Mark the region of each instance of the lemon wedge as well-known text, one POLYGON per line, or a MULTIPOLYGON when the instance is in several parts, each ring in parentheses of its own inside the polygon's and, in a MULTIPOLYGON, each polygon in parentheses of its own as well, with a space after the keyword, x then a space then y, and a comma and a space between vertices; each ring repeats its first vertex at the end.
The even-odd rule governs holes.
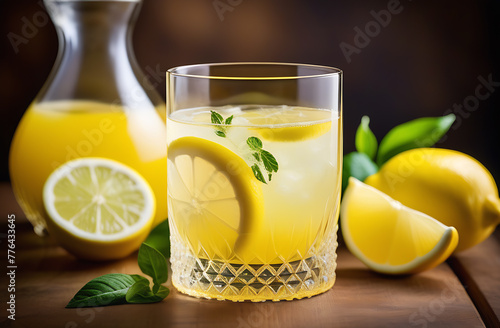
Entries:
POLYGON ((43 198, 45 207, 50 219, 48 223, 49 232, 68 251, 81 258, 95 260, 107 260, 121 258, 128 255, 139 247, 150 231, 155 216, 155 198, 152 190, 144 178, 130 167, 112 160, 101 158, 80 158, 63 164, 48 177, 43 190, 43 198))
POLYGON ((168 147, 168 195, 169 217, 178 234, 197 256, 201 258, 220 259, 236 261, 244 260, 252 256, 250 241, 255 240, 256 234, 262 226, 263 208, 263 198, 260 183, 254 176, 252 170, 243 159, 230 150, 214 142, 195 137, 184 137, 172 141, 168 147))
POLYGON ((436 266, 446 260, 456 247, 458 242, 458 234, 456 228, 446 226, 429 216, 405 206, 378 190, 351 177, 341 205, 341 226, 344 239, 347 246, 351 252, 370 268, 378 272, 388 274, 405 274, 421 272, 436 266))
POLYGON ((284 108, 280 107, 261 108, 259 111, 253 110, 244 111, 241 116, 248 120, 253 125, 264 126, 252 128, 255 131, 264 139, 269 141, 292 142, 316 138, 328 132, 331 128, 332 111, 323 110, 315 110, 299 107, 284 108), (272 125, 272 128, 267 126, 272 125))

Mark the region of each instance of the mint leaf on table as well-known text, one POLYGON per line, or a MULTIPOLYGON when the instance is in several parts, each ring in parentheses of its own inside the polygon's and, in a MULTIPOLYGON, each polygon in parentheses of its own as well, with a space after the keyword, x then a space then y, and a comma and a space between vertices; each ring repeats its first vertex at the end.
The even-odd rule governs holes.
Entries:
POLYGON ((346 190, 348 183, 348 179, 352 176, 361 181, 363 181, 369 176, 377 172, 379 167, 364 153, 356 152, 351 152, 343 157, 342 185, 342 191, 346 190))
POLYGON ((135 282, 129 289, 126 294, 126 301, 129 303, 138 303, 142 304, 149 303, 153 303, 162 301, 169 293, 169 289, 165 287, 160 285, 159 289, 155 293, 150 288, 150 284, 149 280, 143 277, 140 277, 141 279, 135 282))
POLYGON ((126 294, 130 287, 143 277, 136 275, 132 275, 116 273, 112 273, 101 276, 90 281, 80 289, 66 306, 66 308, 70 308, 91 307, 112 305, 123 304, 127 303, 126 298, 126 294))
POLYGON ((370 159, 374 160, 376 155, 377 149, 378 143, 377 145, 377 140, 375 136, 371 130, 370 131, 369 124, 370 120, 368 116, 363 116, 360 124, 356 132, 355 138, 355 142, 356 150, 361 153, 365 153, 370 159))
POLYGON ((159 224, 152 230, 147 238, 144 243, 151 246, 157 250, 167 259, 170 257, 170 235, 168 219, 159 224))
POLYGON ((152 278, 154 286, 153 287, 153 293, 156 294, 162 284, 168 280, 168 270, 166 258, 157 250, 144 242, 139 249, 138 258, 138 263, 139 267, 144 274, 146 274, 152 278))
POLYGON ((397 126, 390 130, 380 143, 376 162, 380 166, 394 156, 404 151, 416 148, 425 147, 431 147, 442 138, 452 125, 456 118, 454 114, 450 114, 442 117, 431 117, 416 119, 397 126))
POLYGON ((165 220, 152 230, 145 242, 141 245, 138 255, 138 263, 142 272, 152 277, 153 283, 153 289, 150 288, 150 283, 148 279, 139 275, 120 274, 116 273, 103 275, 97 278, 93 279, 80 289, 66 307, 68 308, 91 307, 123 304, 130 303, 152 303, 162 301, 169 293, 169 289, 161 284, 168 280, 168 272, 167 259, 170 255, 170 246, 168 220, 165 220))

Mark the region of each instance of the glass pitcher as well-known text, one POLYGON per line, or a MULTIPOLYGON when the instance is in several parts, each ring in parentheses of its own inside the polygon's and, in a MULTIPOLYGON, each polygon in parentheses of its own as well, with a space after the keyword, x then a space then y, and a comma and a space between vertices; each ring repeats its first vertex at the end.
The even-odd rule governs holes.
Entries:
POLYGON ((45 235, 47 215, 44 208, 42 190, 47 177, 60 165, 72 159, 83 157, 101 157, 113 159, 133 168, 147 180, 154 191, 157 202, 155 224, 167 218, 166 193, 166 135, 164 103, 137 65, 131 46, 132 26, 137 16, 140 0, 109 0, 105 1, 65 0, 43 0, 56 27, 59 40, 59 52, 54 66, 48 80, 25 113, 16 131, 11 145, 9 163, 11 182, 17 199, 38 235, 45 235))

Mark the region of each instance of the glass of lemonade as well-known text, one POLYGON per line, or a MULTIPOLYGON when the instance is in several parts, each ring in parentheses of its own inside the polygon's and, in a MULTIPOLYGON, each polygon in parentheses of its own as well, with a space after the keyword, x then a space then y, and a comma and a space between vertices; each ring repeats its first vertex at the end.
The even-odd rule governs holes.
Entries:
POLYGON ((332 67, 295 64, 269 63, 224 63, 184 66, 171 69, 167 72, 167 142, 168 206, 171 235, 171 260, 174 286, 183 293, 198 297, 237 301, 289 300, 309 297, 329 290, 335 281, 338 216, 341 188, 342 142, 342 71, 332 67))

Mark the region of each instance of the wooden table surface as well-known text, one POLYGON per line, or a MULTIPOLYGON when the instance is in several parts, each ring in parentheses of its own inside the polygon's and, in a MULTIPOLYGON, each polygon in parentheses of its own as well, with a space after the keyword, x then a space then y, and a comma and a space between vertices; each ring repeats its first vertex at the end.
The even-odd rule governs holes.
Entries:
POLYGON ((0 313, 0 327, 239 327, 243 328, 254 327, 429 327, 500 327, 500 229, 485 242, 450 259, 436 268, 417 275, 393 278, 377 274, 369 270, 343 246, 339 248, 337 280, 333 288, 324 294, 307 299, 289 302, 235 303, 226 301, 202 300, 180 294, 167 282, 172 293, 160 303, 144 305, 124 305, 94 308, 65 309, 65 305, 84 284, 91 279, 107 273, 139 273, 135 254, 123 260, 104 263, 91 263, 77 260, 55 244, 50 238, 40 238, 36 236, 16 203, 9 185, 4 183, 0 185, 0 206, 2 218, 0 233, 3 272, 0 281, 1 308, 0 313), (7 214, 16 214, 16 265, 15 290, 16 310, 15 321, 7 319, 8 281, 5 272, 7 268, 7 244, 5 238, 7 214))

